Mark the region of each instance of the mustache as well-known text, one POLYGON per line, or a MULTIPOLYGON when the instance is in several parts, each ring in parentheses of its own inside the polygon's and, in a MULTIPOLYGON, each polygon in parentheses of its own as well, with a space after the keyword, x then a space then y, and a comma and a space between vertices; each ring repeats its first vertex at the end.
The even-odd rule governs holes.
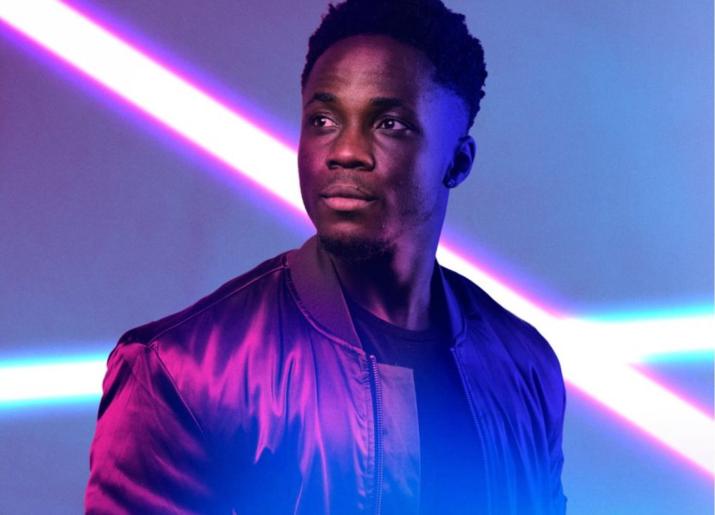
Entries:
POLYGON ((352 198, 358 198, 368 200, 373 200, 377 197, 370 186, 366 185, 365 182, 356 176, 342 176, 336 177, 325 185, 320 190, 320 195, 326 197, 334 197, 336 196, 352 198))

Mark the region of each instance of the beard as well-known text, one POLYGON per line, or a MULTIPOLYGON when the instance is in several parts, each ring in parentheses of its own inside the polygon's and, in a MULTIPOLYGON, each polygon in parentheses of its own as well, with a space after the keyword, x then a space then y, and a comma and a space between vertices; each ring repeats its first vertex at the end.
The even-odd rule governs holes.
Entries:
POLYGON ((362 263, 386 260, 391 255, 389 243, 385 240, 354 237, 349 237, 327 236, 319 235, 319 241, 324 250, 336 257, 344 261, 352 263, 362 263))

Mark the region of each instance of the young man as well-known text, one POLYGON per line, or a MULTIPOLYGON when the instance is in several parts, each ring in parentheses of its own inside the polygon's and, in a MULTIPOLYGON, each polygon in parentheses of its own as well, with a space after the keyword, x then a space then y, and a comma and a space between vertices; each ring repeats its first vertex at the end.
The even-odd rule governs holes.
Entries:
POLYGON ((565 396, 558 361, 549 346, 533 328, 504 310, 474 284, 434 262, 450 190, 468 177, 476 148, 468 132, 478 111, 486 74, 481 46, 467 31, 463 17, 446 9, 439 0, 350 0, 331 9, 311 38, 302 80, 303 112, 298 160, 303 201, 318 233, 301 247, 267 261, 180 313, 128 332, 111 354, 91 457, 91 474, 86 497, 87 512, 304 513, 419 513, 552 514, 566 511, 560 477, 562 462, 561 441, 565 396))

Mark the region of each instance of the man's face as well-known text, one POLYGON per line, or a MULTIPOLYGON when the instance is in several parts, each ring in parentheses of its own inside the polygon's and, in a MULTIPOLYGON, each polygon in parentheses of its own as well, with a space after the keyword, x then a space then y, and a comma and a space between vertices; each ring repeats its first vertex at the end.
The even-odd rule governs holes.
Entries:
POLYGON ((299 152, 299 173, 303 201, 321 239, 328 249, 358 258, 391 251, 403 244, 422 245, 439 237, 449 194, 443 182, 454 158, 460 137, 464 135, 466 116, 462 101, 452 92, 432 81, 433 66, 420 51, 387 36, 361 35, 344 39, 334 44, 320 56, 312 70, 303 91, 303 111, 299 152))

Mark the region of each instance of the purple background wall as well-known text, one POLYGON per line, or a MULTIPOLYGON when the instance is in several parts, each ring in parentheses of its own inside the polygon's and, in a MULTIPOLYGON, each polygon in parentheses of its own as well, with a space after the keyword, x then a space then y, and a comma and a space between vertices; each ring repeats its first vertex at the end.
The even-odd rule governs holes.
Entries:
MULTIPOLYGON (((473 133, 479 148, 473 175, 452 197, 446 232, 465 251, 558 311, 579 316, 626 316, 676 312, 713 305, 713 43, 711 2, 627 1, 586 2, 451 1, 446 4, 466 14, 469 24, 485 45, 489 74, 487 93, 473 133)), ((226 280, 277 253, 300 244, 311 232, 302 222, 291 222, 283 205, 258 192, 41 51, 0 23, 0 359, 80 352, 107 352, 123 330, 182 308, 226 280)), ((269 2, 226 0, 211 2, 141 0, 69 1, 228 101, 291 144, 298 142, 299 77, 308 38, 326 5, 322 0, 269 2)), ((565 437, 565 484, 572 514, 711 513, 712 479, 572 390, 565 437)), ((96 407, 95 403, 0 411, 0 513, 73 513, 80 510, 96 407)), ((705 359, 651 363, 649 368, 667 383, 695 400, 712 417, 713 364, 711 355, 705 359)))

